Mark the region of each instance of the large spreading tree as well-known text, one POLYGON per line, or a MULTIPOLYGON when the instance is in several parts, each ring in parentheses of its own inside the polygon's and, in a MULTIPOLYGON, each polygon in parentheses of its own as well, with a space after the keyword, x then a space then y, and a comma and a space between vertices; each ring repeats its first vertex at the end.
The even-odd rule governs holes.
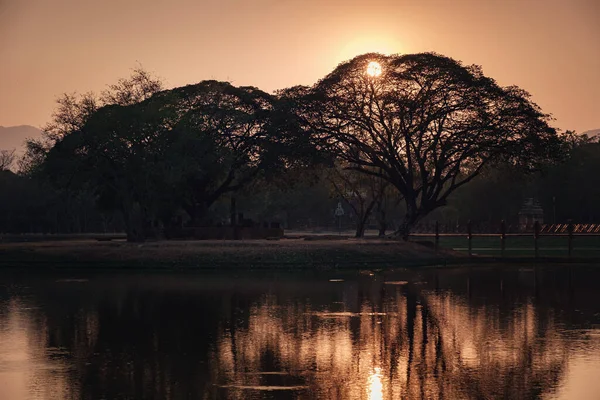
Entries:
POLYGON ((527 169, 535 168, 539 163, 554 159, 562 149, 555 129, 549 126, 550 117, 531 101, 528 93, 514 86, 503 87, 484 75, 478 66, 466 66, 450 58, 432 53, 402 55, 364 54, 342 64, 312 87, 296 87, 282 91, 280 96, 295 101, 297 112, 308 126, 320 137, 322 149, 330 151, 353 170, 378 177, 390 183, 405 203, 406 213, 397 234, 407 238, 416 223, 436 208, 445 205, 450 194, 473 179, 487 166, 500 161, 517 164, 527 169))
MULTIPOLYGON (((209 81, 164 91, 160 82, 142 70, 136 70, 131 78, 121 80, 100 95, 62 96, 52 122, 45 128, 43 141, 30 142, 22 171, 37 171, 39 167, 61 187, 70 187, 92 193, 102 207, 120 212, 126 218, 129 240, 143 240, 151 230, 169 223, 177 211, 184 209, 195 227, 206 222, 207 210, 223 195, 238 191, 257 179, 282 170, 303 170, 317 160, 344 167, 361 176, 356 182, 372 181, 394 190, 396 199, 404 202, 406 212, 397 234, 407 238, 415 224, 435 209, 446 204, 450 195, 487 169, 506 164, 529 170, 555 159, 564 148, 561 139, 549 124, 550 118, 532 102, 528 93, 514 86, 503 87, 484 75, 478 66, 466 66, 450 58, 430 53, 407 55, 366 54, 344 63, 312 87, 294 87, 272 95, 252 87, 236 87, 225 82, 209 81)), ((356 234, 361 235, 367 217, 379 198, 363 199, 360 189, 353 198, 360 207, 361 223, 356 234)))
POLYGON ((210 206, 223 195, 239 190, 258 177, 274 170, 287 168, 303 159, 306 149, 310 149, 310 140, 293 130, 293 115, 287 115, 286 107, 278 107, 276 97, 252 87, 236 87, 226 82, 204 81, 197 84, 158 92, 140 102, 108 105, 93 111, 82 124, 57 140, 45 159, 45 171, 63 187, 86 188, 94 192, 101 207, 121 212, 125 219, 129 241, 140 241, 150 235, 154 236, 170 222, 179 209, 186 210, 193 226, 205 223, 204 218, 210 206))

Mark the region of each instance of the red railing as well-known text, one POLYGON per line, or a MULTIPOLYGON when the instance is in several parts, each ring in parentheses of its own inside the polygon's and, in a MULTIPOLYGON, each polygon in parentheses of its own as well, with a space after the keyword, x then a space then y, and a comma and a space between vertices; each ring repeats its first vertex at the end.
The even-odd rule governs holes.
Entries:
MULTIPOLYGON (((552 234, 568 234, 568 228, 569 224, 545 224, 541 226, 541 233, 552 234)), ((573 233, 586 234, 596 234, 600 233, 600 224, 573 224, 573 233)))

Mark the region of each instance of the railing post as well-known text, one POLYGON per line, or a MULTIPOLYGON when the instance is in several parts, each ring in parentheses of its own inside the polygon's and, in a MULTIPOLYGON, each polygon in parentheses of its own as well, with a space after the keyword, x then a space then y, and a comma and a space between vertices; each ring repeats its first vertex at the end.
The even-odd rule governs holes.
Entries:
POLYGON ((504 220, 503 221, 502 219, 500 228, 501 238, 501 256, 502 258, 505 257, 506 241, 506 224, 504 220))
POLYGON ((468 246, 468 254, 470 258, 472 255, 472 225, 471 220, 468 220, 467 225, 468 246))
POLYGON ((437 252, 439 248, 439 223, 436 219, 435 226, 435 251, 437 252))
POLYGON ((534 249, 535 259, 539 258, 539 245, 538 241, 540 233, 540 225, 539 221, 535 221, 534 226, 534 249))
POLYGON ((573 248, 573 240, 574 226, 572 222, 572 220, 568 220, 568 224, 567 228, 568 234, 568 256, 570 257, 572 256, 573 248))
POLYGON ((230 225, 233 227, 237 226, 236 225, 236 199, 233 197, 231 197, 230 204, 230 225))

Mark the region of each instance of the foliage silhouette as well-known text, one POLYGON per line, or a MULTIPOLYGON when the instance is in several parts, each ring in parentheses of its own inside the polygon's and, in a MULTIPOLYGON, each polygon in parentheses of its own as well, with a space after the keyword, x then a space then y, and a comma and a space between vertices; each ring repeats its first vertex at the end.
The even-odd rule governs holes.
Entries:
POLYGON ((322 149, 332 152, 342 160, 352 165, 351 169, 386 180, 396 189, 406 205, 406 214, 397 232, 407 239, 413 225, 438 207, 446 205, 450 194, 476 177, 485 166, 504 160, 528 170, 534 169, 542 163, 556 159, 562 150, 561 142, 554 129, 549 126, 550 117, 542 113, 538 106, 531 101, 528 93, 516 87, 501 87, 484 75, 479 66, 465 66, 453 59, 432 53, 387 56, 373 53, 359 56, 338 66, 335 70, 311 88, 297 87, 283 91, 281 95, 297 100, 296 109, 306 123, 321 139, 322 149), (374 77, 367 74, 367 66, 374 61, 381 65, 382 74, 374 77))
POLYGON ((104 106, 111 105, 131 105, 144 100, 163 89, 163 82, 141 67, 137 67, 132 72, 131 77, 119 79, 116 84, 111 85, 98 96, 93 91, 84 94, 70 93, 65 93, 56 100, 57 107, 52 116, 52 120, 42 128, 42 138, 26 140, 26 153, 19 162, 19 168, 22 173, 33 174, 44 161, 46 155, 57 142, 65 136, 82 128, 91 116, 104 106))
POLYGON ((383 198, 389 183, 377 176, 370 174, 362 174, 352 169, 352 167, 341 165, 337 165, 326 170, 326 179, 330 183, 333 193, 337 198, 341 198, 351 209, 356 217, 356 228, 355 237, 359 238, 364 236, 367 222, 375 208, 378 208, 381 213, 383 198))
POLYGON ((16 158, 15 154, 15 150, 14 149, 12 150, 0 150, 0 171, 4 171, 10 169, 14 163, 16 158))
POLYGON ((235 87, 226 82, 204 81, 198 84, 160 92, 140 103, 106 106, 95 112, 82 127, 60 140, 48 154, 45 171, 61 186, 87 187, 95 192, 104 208, 121 210, 125 218, 129 240, 140 241, 149 236, 159 235, 160 228, 168 225, 179 208, 183 208, 189 216, 193 227, 202 224, 208 208, 224 194, 239 190, 262 173, 291 165, 303 158, 299 151, 305 144, 297 140, 302 138, 274 121, 286 119, 279 115, 275 97, 252 87, 235 87), (293 146, 295 159, 290 158, 286 146, 293 146))
MULTIPOLYGON (((547 211, 555 205, 557 218, 598 219, 597 214, 588 210, 598 196, 593 190, 580 190, 586 183, 583 171, 596 166, 597 146, 571 132, 560 135, 550 126, 550 120, 522 89, 502 86, 484 75, 478 66, 466 66, 450 58, 432 53, 387 56, 371 53, 346 61, 312 87, 294 86, 271 95, 253 87, 237 87, 225 82, 211 81, 165 90, 161 81, 140 68, 99 94, 63 94, 41 141, 29 141, 26 156, 20 162, 21 177, 10 176, 10 181, 19 181, 24 193, 41 193, 36 209, 49 209, 43 223, 29 222, 32 231, 78 231, 83 226, 120 230, 122 218, 131 241, 163 235, 163 228, 184 223, 197 226, 228 218, 226 196, 242 196, 244 214, 264 220, 277 220, 287 227, 315 226, 333 226, 335 202, 329 195, 332 186, 354 186, 346 223, 356 223, 358 237, 370 223, 369 215, 375 212, 381 235, 388 226, 406 239, 416 223, 432 216, 457 222, 470 218, 495 223, 516 213, 524 195, 538 197, 547 211), (61 223, 67 204, 78 210, 69 223, 61 223), (381 75, 370 76, 366 70, 372 61, 381 65, 381 75), (330 179, 333 166, 345 168, 335 180, 330 179), (545 166, 545 172, 524 176, 545 166), (575 203, 586 205, 579 212, 575 203), (584 194, 592 201, 580 201, 584 194), (512 190, 513 196, 501 197, 512 190), (89 209, 94 201, 98 209, 89 209)), ((20 219, 18 223, 8 221, 0 229, 22 231, 28 224, 20 219)), ((3 202, 21 216, 27 212, 13 199, 3 202)))

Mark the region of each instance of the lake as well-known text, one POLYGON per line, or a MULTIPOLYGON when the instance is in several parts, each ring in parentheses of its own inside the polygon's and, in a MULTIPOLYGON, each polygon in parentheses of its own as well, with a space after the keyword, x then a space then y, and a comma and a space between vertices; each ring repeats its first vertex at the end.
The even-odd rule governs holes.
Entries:
POLYGON ((600 266, 531 266, 399 269, 391 271, 249 272, 185 273, 41 274, 0 273, 0 399, 398 399, 600 399, 600 266))

